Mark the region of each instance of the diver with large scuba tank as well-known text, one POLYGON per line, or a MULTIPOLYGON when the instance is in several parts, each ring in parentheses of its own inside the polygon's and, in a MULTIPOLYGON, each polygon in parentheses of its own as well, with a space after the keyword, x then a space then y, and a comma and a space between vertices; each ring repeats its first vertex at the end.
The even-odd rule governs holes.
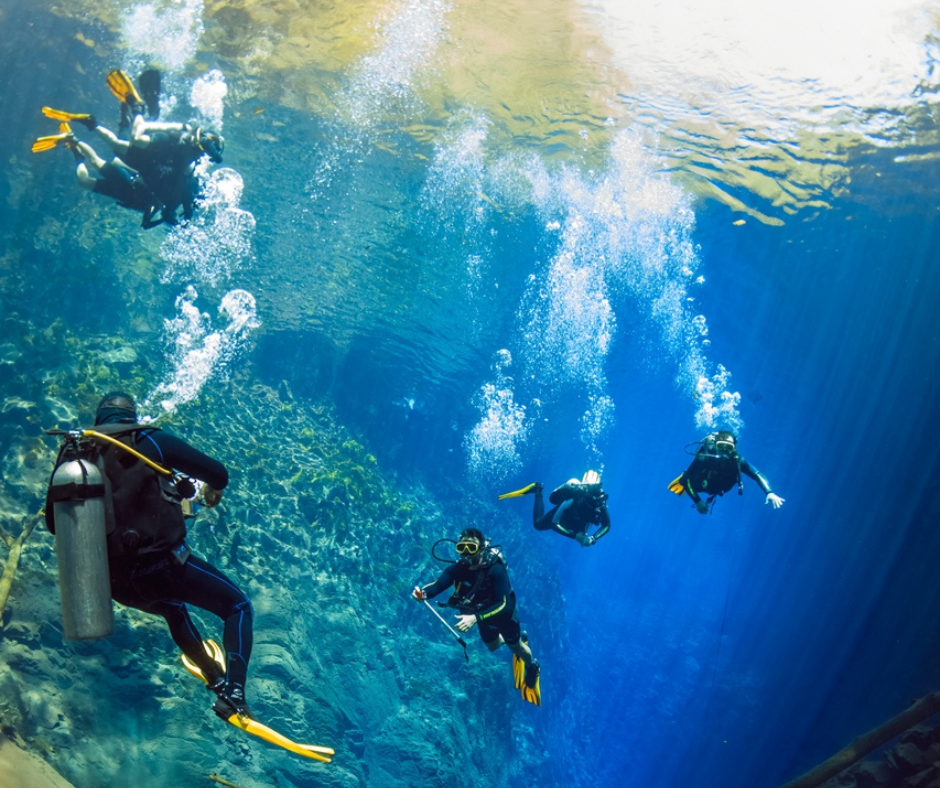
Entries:
POLYGON ((165 618, 172 638, 218 696, 213 710, 225 719, 233 713, 249 715, 244 690, 252 642, 252 609, 248 598, 222 572, 191 553, 187 541, 182 500, 195 499, 204 506, 216 506, 228 481, 227 468, 181 439, 155 427, 138 424, 134 399, 120 391, 107 394, 98 405, 93 429, 54 432, 64 438, 47 494, 46 523, 56 537, 65 637, 75 640, 108 636, 112 628, 111 600, 165 618), (224 621, 224 664, 220 666, 207 649, 185 605, 190 604, 211 612, 224 621), (198 494, 189 476, 203 481, 198 494))
MULTIPOLYGON (((446 590, 453 588, 452 594, 446 603, 439 606, 457 609, 455 628, 460 632, 467 632, 476 624, 482 641, 490 651, 494 651, 504 644, 513 652, 513 670, 515 685, 524 700, 540 706, 540 668, 533 656, 526 635, 521 630, 518 617, 515 593, 512 589, 505 560, 498 547, 491 544, 478 529, 468 528, 463 531, 454 545, 458 558, 454 560, 440 557, 434 552, 438 545, 452 540, 440 540, 432 549, 432 556, 448 565, 435 582, 413 589, 412 599, 426 603, 446 590)), ((448 626, 450 630, 463 642, 454 630, 448 626)))

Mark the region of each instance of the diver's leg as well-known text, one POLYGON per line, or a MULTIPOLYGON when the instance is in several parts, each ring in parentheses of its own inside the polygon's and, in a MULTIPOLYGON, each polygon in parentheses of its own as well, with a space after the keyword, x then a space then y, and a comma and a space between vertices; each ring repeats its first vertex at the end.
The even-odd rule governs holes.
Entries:
POLYGON ((533 512, 534 526, 536 530, 543 531, 552 529, 554 525, 553 521, 558 507, 553 507, 549 512, 542 514, 536 518, 533 512))
POLYGON ((80 184, 85 188, 90 190, 94 189, 98 181, 96 175, 100 174, 100 170, 105 164, 104 160, 100 158, 91 146, 84 142, 80 141, 76 141, 73 149, 79 162, 76 169, 76 176, 80 184), (95 171, 95 176, 90 172, 89 168, 95 171))
POLYGON ((544 513, 543 486, 537 483, 534 492, 533 515, 533 523, 537 529, 539 528, 538 523, 544 513))
POLYGON ((184 654, 198 666, 211 685, 222 677, 220 668, 205 651, 201 635, 191 618, 184 604, 151 599, 149 595, 150 587, 148 582, 148 592, 146 596, 132 585, 112 587, 112 597, 122 605, 163 617, 166 622, 172 639, 184 654))
POLYGON ((532 652, 527 643, 527 639, 521 632, 517 611, 514 609, 510 616, 501 616, 500 629, 501 637, 505 642, 510 651, 517 656, 523 661, 527 668, 532 664, 533 660, 532 652))
POLYGON ((190 556, 180 574, 174 594, 179 600, 211 612, 224 621, 223 645, 226 656, 226 680, 228 685, 244 689, 253 640, 252 610, 250 602, 240 589, 219 570, 196 556, 190 556))
POLYGON ((115 155, 120 156, 126 153, 130 146, 128 141, 120 139, 116 134, 105 127, 98 125, 95 130, 109 145, 115 155))

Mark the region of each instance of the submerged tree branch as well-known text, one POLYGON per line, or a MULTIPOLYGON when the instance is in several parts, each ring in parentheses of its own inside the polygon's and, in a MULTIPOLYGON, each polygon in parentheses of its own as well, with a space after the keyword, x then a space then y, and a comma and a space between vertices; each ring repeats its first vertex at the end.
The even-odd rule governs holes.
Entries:
POLYGON ((928 695, 916 701, 906 710, 874 729, 858 737, 837 753, 802 776, 786 784, 780 788, 815 788, 855 763, 874 750, 940 711, 940 692, 928 695))
POLYGON ((10 548, 0 580, 0 622, 2 617, 11 588, 23 547, 31 532, 36 525, 43 518, 43 512, 39 512, 26 518, 19 536, 7 543, 10 548))

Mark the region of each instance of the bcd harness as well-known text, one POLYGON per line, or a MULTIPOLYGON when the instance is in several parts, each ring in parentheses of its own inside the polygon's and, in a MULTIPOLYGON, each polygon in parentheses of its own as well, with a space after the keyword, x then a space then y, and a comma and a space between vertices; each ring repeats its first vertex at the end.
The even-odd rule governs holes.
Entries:
POLYGON ((175 473, 143 455, 128 443, 142 431, 153 432, 157 428, 136 424, 99 425, 95 429, 49 430, 46 434, 62 436, 63 442, 52 474, 64 463, 77 460, 82 461, 82 482, 50 486, 47 492, 46 520, 52 532, 55 528, 52 504, 57 501, 104 497, 106 531, 108 535, 109 553, 134 555, 156 552, 174 547, 185 537, 185 526, 179 504, 183 498, 190 498, 195 492, 192 482, 184 475, 175 473), (88 485, 84 461, 94 465, 101 471, 102 484, 88 485))

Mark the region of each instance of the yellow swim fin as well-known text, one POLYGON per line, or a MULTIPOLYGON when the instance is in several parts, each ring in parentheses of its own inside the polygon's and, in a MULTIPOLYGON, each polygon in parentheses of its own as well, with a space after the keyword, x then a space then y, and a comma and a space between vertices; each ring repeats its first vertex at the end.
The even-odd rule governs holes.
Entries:
POLYGON ((40 109, 45 116, 55 120, 62 121, 85 120, 92 118, 91 114, 75 113, 71 113, 44 106, 40 109))
POLYGON ((521 689, 524 683, 525 667, 525 663, 521 658, 514 654, 513 655, 513 672, 515 689, 521 689))
POLYGON ((528 668, 523 667, 524 676, 520 690, 522 699, 537 706, 541 706, 540 679, 540 668, 538 662, 533 660, 528 668))
POLYGON ((114 70, 109 72, 106 78, 106 84, 113 94, 121 101, 128 104, 138 104, 143 105, 143 100, 137 91, 132 81, 128 75, 121 70, 114 70))
POLYGON ((522 489, 502 494, 498 496, 498 500, 503 500, 511 498, 520 497, 530 493, 534 493, 539 484, 537 481, 528 485, 522 489))
POLYGON ((668 486, 669 491, 680 496, 686 493, 684 485, 684 473, 683 473, 671 482, 668 486))
POLYGON ((56 135, 45 136, 37 138, 33 143, 31 147, 31 152, 36 153, 51 150, 61 143, 68 145, 69 141, 75 140, 69 125, 66 123, 60 123, 60 133, 56 135))
MULTIPOLYGON (((206 652, 220 667, 223 675, 225 674, 225 662, 224 655, 220 646, 215 641, 211 640, 203 641, 203 646, 206 652)), ((207 680, 200 668, 184 654, 180 656, 186 669, 193 675, 208 684, 207 680)))
POLYGON ((302 756, 326 763, 330 763, 335 753, 334 748, 295 742, 260 722, 249 717, 242 716, 236 713, 227 718, 226 722, 250 734, 258 737, 270 743, 302 756))

